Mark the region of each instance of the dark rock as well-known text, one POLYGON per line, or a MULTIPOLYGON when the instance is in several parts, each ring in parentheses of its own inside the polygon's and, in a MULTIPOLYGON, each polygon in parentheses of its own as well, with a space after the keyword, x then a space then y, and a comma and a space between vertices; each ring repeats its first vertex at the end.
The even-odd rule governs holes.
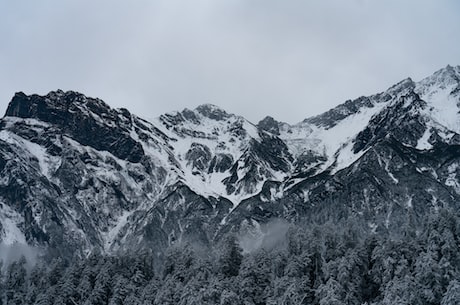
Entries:
POLYGON ((208 173, 219 172, 224 172, 228 170, 232 167, 234 161, 232 156, 228 154, 224 154, 220 153, 214 156, 211 161, 209 167, 208 173))
POLYGON ((197 143, 192 143, 191 147, 190 148, 187 152, 185 158, 186 159, 188 164, 189 164, 193 167, 192 168, 196 169, 200 171, 203 171, 209 168, 209 164, 211 160, 211 153, 208 147, 204 145, 197 143))
POLYGON ((124 126, 117 126, 117 112, 100 100, 96 99, 87 98, 83 95, 70 91, 65 93, 61 91, 52 92, 45 96, 40 96, 36 95, 28 96, 22 93, 17 93, 13 98, 6 111, 6 116, 14 116, 24 118, 35 118, 54 125, 62 129, 63 132, 78 142, 84 145, 90 146, 98 150, 105 150, 110 152, 119 158, 125 160, 132 162, 139 162, 143 156, 144 152, 141 144, 131 138, 128 132, 131 128, 130 124, 124 126))
POLYGON ((229 117, 230 115, 223 110, 218 107, 214 105, 209 104, 205 104, 197 107, 195 110, 202 115, 209 118, 213 120, 220 121, 225 119, 229 117))
POLYGON ((269 116, 267 116, 257 124, 258 128, 262 130, 264 130, 271 133, 275 135, 280 135, 279 128, 279 122, 276 121, 276 120, 269 116))

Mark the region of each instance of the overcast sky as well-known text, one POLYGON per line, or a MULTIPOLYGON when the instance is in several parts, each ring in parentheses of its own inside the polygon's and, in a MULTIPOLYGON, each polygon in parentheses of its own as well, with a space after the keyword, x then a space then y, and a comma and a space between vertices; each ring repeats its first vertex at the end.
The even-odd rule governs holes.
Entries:
POLYGON ((102 0, 18 0, 14 1, 0 0, 0 113, 4 112, 15 91, 43 94, 58 89, 79 91, 89 96, 101 98, 113 107, 124 107, 143 117, 155 117, 165 112, 195 107, 200 104, 211 103, 256 122, 267 115, 292 123, 322 112, 346 100, 379 92, 408 76, 418 80, 449 64, 460 65, 460 1, 456 0, 210 0, 138 0, 134 1, 102 0))

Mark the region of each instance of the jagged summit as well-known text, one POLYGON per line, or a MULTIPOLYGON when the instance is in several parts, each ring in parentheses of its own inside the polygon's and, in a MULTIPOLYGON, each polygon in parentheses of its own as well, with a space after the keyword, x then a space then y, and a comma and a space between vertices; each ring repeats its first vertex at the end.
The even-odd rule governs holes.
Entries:
POLYGON ((261 129, 269 132, 275 135, 280 135, 280 131, 279 129, 280 123, 270 116, 267 116, 258 123, 257 126, 261 129))
POLYGON ((47 95, 43 96, 35 94, 29 96, 21 92, 15 94, 8 106, 5 116, 14 116, 28 118, 51 119, 46 112, 54 112, 53 110, 61 112, 81 111, 86 113, 91 112, 98 114, 107 113, 111 111, 110 107, 100 99, 88 98, 84 95, 78 92, 70 91, 65 92, 61 90, 50 91, 47 95))
POLYGON ((459 90, 460 90, 460 66, 453 67, 449 65, 448 66, 435 72, 435 73, 425 78, 418 82, 416 91, 420 94, 425 95, 445 90, 450 90, 449 94, 459 90))
POLYGON ((89 98, 80 93, 69 91, 65 92, 59 90, 51 92, 44 96, 36 95, 36 94, 28 96, 23 93, 18 93, 14 96, 7 109, 5 117, 15 117, 27 119, 35 119, 58 128, 60 133, 69 137, 84 145, 87 145, 99 150, 104 150, 112 153, 119 158, 128 160, 134 162, 139 162, 144 154, 142 146, 130 136, 130 132, 133 126, 131 114, 125 109, 112 109, 100 99, 89 98))
POLYGON ((195 112, 196 111, 204 116, 214 120, 222 120, 227 118, 230 116, 226 111, 215 105, 211 104, 203 104, 195 108, 195 112))

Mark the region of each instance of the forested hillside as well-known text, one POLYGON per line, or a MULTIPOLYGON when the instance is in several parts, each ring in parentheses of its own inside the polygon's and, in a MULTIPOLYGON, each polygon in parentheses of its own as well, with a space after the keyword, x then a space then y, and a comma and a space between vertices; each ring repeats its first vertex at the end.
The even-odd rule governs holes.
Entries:
POLYGON ((434 304, 450 305, 458 304, 460 297, 460 219, 458 214, 448 210, 442 210, 425 220, 422 231, 416 232, 409 220, 399 235, 390 236, 372 233, 356 225, 356 221, 351 220, 341 224, 307 225, 302 227, 292 225, 281 242, 245 253, 240 246, 238 236, 228 235, 213 247, 183 242, 170 247, 162 257, 146 250, 136 254, 116 256, 93 254, 86 258, 64 260, 60 258, 40 262, 31 270, 26 270, 26 262, 23 258, 6 267, 2 280, 2 304, 95 304, 134 304, 226 304, 316 304, 323 305, 346 304, 434 304))

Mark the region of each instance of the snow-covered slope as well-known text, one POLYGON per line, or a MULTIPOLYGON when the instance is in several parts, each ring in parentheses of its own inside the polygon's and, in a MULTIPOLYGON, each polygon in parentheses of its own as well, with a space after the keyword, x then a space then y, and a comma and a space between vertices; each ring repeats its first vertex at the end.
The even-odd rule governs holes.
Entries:
POLYGON ((256 171, 264 173, 255 178, 254 183, 247 184, 248 175, 251 175, 250 168, 246 163, 251 162, 255 163, 259 161, 251 155, 254 144, 263 142, 263 137, 271 137, 260 133, 257 127, 242 117, 227 113, 216 106, 207 104, 200 106, 193 111, 186 109, 181 112, 163 115, 151 122, 169 138, 169 144, 175 159, 180 178, 195 192, 206 197, 224 197, 232 201, 235 206, 244 199, 249 197, 261 190, 263 182, 268 179, 281 180, 287 173, 261 163, 256 171))
POLYGON ((166 245, 185 238, 206 242, 218 239, 222 232, 242 230, 250 224, 257 225, 275 216, 297 221, 308 219, 316 221, 359 215, 372 229, 397 227, 408 215, 423 216, 439 206, 457 206, 460 198, 459 176, 460 110, 460 67, 449 66, 418 82, 406 79, 381 93, 348 101, 323 114, 292 125, 267 117, 256 125, 243 118, 209 104, 164 115, 148 121, 131 114, 125 109, 112 109, 101 100, 89 98, 79 93, 56 91, 45 96, 16 94, 0 124, 0 239, 5 243, 17 242, 44 245, 69 252, 98 250, 112 251, 152 247, 160 249, 166 245))

